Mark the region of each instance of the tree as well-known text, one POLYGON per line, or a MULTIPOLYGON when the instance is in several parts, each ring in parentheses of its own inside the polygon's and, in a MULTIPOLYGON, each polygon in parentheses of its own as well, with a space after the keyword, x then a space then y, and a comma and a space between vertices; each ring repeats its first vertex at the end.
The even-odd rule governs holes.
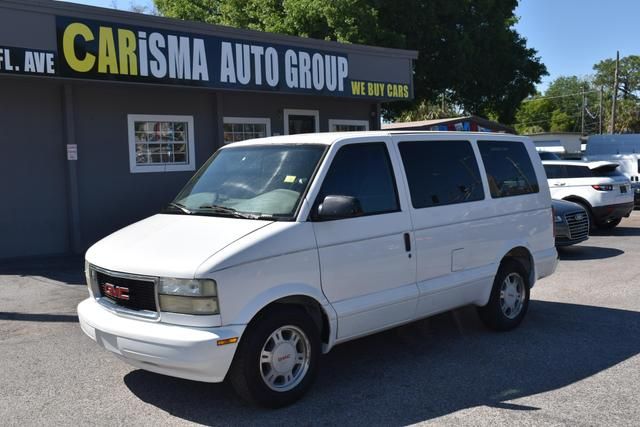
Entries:
POLYGON ((306 0, 154 0, 161 15, 245 28, 344 42, 419 50, 419 57, 415 64, 414 85, 415 101, 385 105, 386 116, 392 118, 425 102, 435 103, 443 93, 450 94, 451 102, 461 107, 465 113, 497 116, 501 121, 512 123, 517 106, 522 99, 535 92, 535 85, 546 72, 535 50, 528 48, 525 40, 514 29, 516 0, 338 0, 328 1, 306 0))
MULTIPOLYGON (((636 98, 640 95, 640 56, 632 55, 624 57, 620 60, 618 77, 619 85, 618 87, 619 93, 623 99, 636 98)), ((606 59, 594 65, 593 68, 595 72, 594 84, 597 86, 603 86, 612 91, 613 90, 615 69, 615 59, 606 59)))
POLYGON ((542 132, 548 130, 550 126, 551 117, 553 110, 553 106, 548 98, 541 98, 540 96, 536 96, 522 103, 516 114, 516 122, 515 126, 517 133, 526 134, 542 132))

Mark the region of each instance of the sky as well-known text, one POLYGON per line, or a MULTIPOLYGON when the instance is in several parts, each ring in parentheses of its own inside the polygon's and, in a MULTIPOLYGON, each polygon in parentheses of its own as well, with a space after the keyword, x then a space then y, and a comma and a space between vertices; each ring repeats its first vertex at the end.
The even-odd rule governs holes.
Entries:
MULTIPOLYGON (((515 14, 521 19, 516 26, 517 31, 526 38, 528 47, 536 49, 549 73, 539 86, 539 90, 544 91, 550 82, 560 76, 576 75, 580 77, 592 74, 594 64, 606 58, 614 58, 618 49, 621 56, 640 55, 640 26, 637 21, 640 14, 640 1, 636 0, 521 0, 515 14)), ((105 7, 116 7, 123 10, 129 9, 131 4, 153 7, 153 0, 76 0, 72 2, 105 7)))
POLYGON ((521 19, 516 27, 517 31, 527 39, 527 45, 537 50, 550 75, 543 78, 543 84, 538 88, 544 90, 550 81, 558 77, 572 75, 582 76, 593 74, 593 65, 601 60, 608 58, 615 58, 616 50, 620 50, 620 56, 640 55, 640 26, 637 21, 640 14, 640 1, 634 0, 521 0, 515 14, 521 19))

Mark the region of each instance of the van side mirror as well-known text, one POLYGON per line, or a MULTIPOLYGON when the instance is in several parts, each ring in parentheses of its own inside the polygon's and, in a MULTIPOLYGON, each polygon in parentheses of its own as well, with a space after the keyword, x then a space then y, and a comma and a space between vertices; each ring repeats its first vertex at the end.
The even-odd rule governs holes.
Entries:
POLYGON ((362 215, 363 211, 360 203, 358 199, 350 196, 336 195, 327 195, 318 207, 313 219, 317 221, 325 221, 350 218, 362 215))

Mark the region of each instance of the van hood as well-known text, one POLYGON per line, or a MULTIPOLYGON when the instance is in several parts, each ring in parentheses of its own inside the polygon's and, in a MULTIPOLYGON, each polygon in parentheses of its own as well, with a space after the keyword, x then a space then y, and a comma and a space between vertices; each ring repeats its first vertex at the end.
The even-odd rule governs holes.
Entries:
POLYGON ((222 249, 245 236, 272 223, 268 221, 208 216, 162 214, 158 214, 117 231, 96 243, 86 253, 87 262, 102 268, 118 272, 154 276, 184 278, 193 278, 198 266, 222 249))

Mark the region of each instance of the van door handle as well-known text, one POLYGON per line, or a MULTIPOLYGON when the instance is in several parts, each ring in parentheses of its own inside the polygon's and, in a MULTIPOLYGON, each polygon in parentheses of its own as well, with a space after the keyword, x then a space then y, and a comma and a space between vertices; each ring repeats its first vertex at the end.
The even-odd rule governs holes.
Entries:
POLYGON ((560 182, 555 185, 559 186, 564 186, 567 184, 564 182, 560 182))
POLYGON ((410 234, 408 233, 404 233, 404 237, 405 249, 408 253, 409 252, 411 251, 411 245, 410 234))

